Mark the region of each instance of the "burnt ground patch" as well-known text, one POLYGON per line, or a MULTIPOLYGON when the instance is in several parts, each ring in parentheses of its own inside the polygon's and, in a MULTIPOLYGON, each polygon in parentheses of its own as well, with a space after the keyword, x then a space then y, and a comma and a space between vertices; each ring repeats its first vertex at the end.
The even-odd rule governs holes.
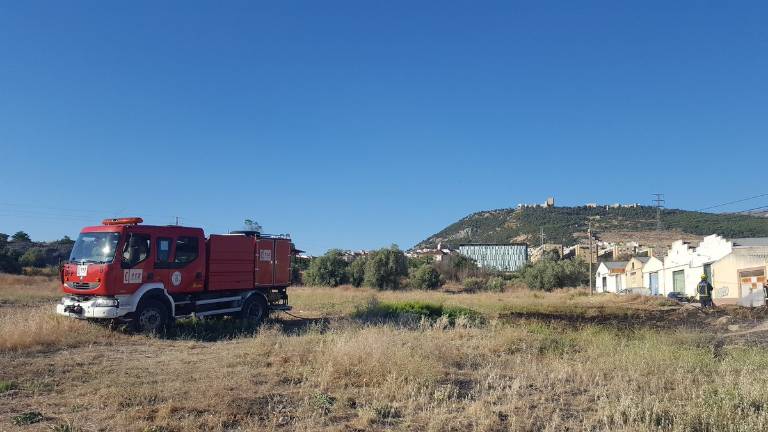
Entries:
POLYGON ((768 320, 768 308, 746 308, 727 306, 704 310, 692 305, 683 306, 649 310, 634 309, 622 310, 606 307, 594 307, 577 310, 572 309, 528 310, 508 310, 499 314, 499 319, 506 322, 535 321, 554 323, 572 328, 578 328, 589 325, 595 325, 627 330, 645 328, 663 330, 667 329, 716 330, 728 331, 730 329, 742 330, 754 327, 768 320))

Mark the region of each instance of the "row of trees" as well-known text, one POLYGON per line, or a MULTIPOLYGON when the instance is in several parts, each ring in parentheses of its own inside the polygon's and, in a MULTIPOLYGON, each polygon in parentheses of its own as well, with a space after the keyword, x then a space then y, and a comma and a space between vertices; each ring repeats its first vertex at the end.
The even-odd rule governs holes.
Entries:
POLYGON ((304 274, 304 282, 311 285, 326 286, 336 286, 344 284, 350 284, 357 287, 365 285, 379 289, 399 289, 402 283, 402 279, 408 276, 408 259, 398 247, 394 246, 371 252, 368 256, 359 257, 349 263, 345 258, 342 251, 334 249, 329 251, 324 255, 313 260, 304 274))
POLYGON ((447 283, 462 285, 466 291, 501 291, 508 285, 523 285, 535 290, 551 290, 556 288, 586 286, 589 279, 588 266, 580 260, 560 260, 554 256, 549 256, 514 273, 505 273, 479 268, 473 260, 460 255, 445 256, 440 262, 434 262, 430 257, 408 258, 396 245, 389 248, 377 250, 349 261, 341 250, 330 250, 324 255, 313 259, 304 272, 301 281, 308 285, 319 286, 337 286, 347 284, 357 287, 364 286, 380 289, 397 289, 408 288, 429 290, 438 288, 447 283))

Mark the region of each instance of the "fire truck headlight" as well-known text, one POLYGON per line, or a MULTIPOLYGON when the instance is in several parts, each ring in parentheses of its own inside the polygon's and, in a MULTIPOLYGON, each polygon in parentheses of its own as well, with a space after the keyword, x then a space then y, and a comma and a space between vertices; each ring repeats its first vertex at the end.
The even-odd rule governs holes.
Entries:
POLYGON ((92 307, 119 307, 119 302, 117 299, 111 298, 97 298, 92 302, 92 307))

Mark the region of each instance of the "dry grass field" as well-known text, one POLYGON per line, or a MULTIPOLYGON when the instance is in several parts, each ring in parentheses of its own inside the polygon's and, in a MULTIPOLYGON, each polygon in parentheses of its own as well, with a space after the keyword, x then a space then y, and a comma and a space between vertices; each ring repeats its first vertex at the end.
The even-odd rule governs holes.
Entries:
POLYGON ((437 292, 381 292, 351 288, 290 288, 295 314, 309 319, 278 315, 260 328, 244 328, 232 320, 182 321, 167 335, 150 337, 130 334, 52 315, 52 304, 59 295, 53 280, 0 276, 0 430, 47 431, 317 431, 401 430, 406 431, 619 431, 628 430, 699 431, 756 431, 768 429, 768 350, 761 327, 766 312, 731 309, 706 312, 644 297, 590 296, 584 291, 569 290, 548 294, 520 291, 500 293, 456 294, 437 292))

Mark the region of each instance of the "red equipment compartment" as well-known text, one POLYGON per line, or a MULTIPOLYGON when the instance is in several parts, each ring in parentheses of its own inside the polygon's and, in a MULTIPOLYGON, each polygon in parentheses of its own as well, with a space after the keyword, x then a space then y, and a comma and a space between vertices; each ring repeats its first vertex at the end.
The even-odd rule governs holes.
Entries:
POLYGON ((259 286, 269 286, 273 285, 274 279, 274 270, 273 266, 274 258, 274 251, 275 239, 268 238, 266 239, 261 238, 257 240, 257 246, 255 259, 256 261, 256 284, 259 286))
POLYGON ((237 235, 211 235, 207 241, 208 257, 207 286, 210 291, 249 289, 254 289, 254 257, 255 243, 252 237, 237 235))
POLYGON ((274 285, 280 286, 284 285, 286 286, 290 284, 290 269, 292 248, 291 241, 287 239, 276 239, 275 242, 274 281, 274 285))
POLYGON ((282 238, 259 238, 257 241, 256 254, 256 286, 288 286, 290 283, 290 267, 292 248, 292 244, 290 239, 282 238))

